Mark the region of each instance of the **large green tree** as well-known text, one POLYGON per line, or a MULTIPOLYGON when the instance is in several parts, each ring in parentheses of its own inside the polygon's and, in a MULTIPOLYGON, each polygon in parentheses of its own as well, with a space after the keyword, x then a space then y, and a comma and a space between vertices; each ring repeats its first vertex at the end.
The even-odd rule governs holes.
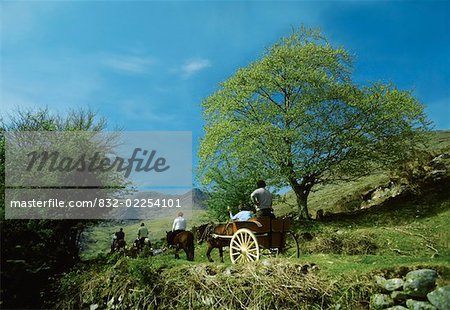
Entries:
POLYGON ((201 181, 209 186, 217 181, 210 178, 210 170, 220 168, 227 159, 239 160, 239 166, 246 166, 256 171, 270 171, 271 183, 278 186, 290 185, 297 198, 299 216, 309 218, 307 200, 312 188, 317 184, 361 176, 378 167, 392 165, 408 155, 419 134, 427 129, 427 122, 421 103, 408 91, 399 90, 391 84, 373 83, 366 85, 356 85, 351 79, 353 57, 343 48, 332 47, 318 31, 301 28, 269 48, 260 59, 241 69, 220 85, 219 89, 203 101, 203 111, 206 122, 205 133, 199 152, 201 181))

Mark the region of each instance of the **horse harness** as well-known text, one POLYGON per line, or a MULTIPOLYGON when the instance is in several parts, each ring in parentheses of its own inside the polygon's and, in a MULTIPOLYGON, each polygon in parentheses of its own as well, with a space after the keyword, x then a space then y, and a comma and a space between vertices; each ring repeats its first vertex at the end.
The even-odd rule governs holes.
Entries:
POLYGON ((212 223, 208 224, 207 225, 201 236, 200 240, 209 241, 214 240, 212 239, 217 239, 219 235, 227 235, 228 230, 231 224, 232 224, 230 221, 229 223, 225 223, 227 224, 223 226, 223 231, 219 233, 216 233, 214 232, 216 225, 212 223))

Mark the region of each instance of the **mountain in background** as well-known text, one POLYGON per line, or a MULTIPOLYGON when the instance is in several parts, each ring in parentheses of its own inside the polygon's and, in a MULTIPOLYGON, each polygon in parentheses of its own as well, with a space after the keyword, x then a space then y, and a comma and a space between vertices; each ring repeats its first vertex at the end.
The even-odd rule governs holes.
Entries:
POLYGON ((142 219, 157 218, 174 217, 174 210, 206 210, 206 204, 207 194, 197 188, 192 189, 183 194, 168 194, 155 191, 143 191, 134 193, 128 196, 126 199, 131 199, 131 207, 122 207, 112 211, 113 213, 112 217, 118 219, 142 219), (160 206, 147 207, 134 207, 134 205, 141 205, 150 199, 154 202, 159 200, 160 206), (178 204, 183 208, 175 209, 174 207, 161 207, 164 201, 167 206, 169 205, 169 199, 174 206, 178 204))

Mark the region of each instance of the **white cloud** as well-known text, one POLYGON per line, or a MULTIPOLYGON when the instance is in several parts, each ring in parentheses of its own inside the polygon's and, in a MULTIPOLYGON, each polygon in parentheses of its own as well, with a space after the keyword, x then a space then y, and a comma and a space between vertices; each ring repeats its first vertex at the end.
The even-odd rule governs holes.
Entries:
POLYGON ((103 64, 108 67, 115 70, 131 74, 140 74, 148 72, 149 67, 153 65, 157 62, 155 58, 147 56, 122 55, 121 55, 111 55, 103 58, 103 64))
POLYGON ((181 68, 182 77, 184 78, 188 78, 194 74, 206 68, 211 67, 211 62, 207 59, 195 59, 197 60, 192 60, 185 63, 181 68))

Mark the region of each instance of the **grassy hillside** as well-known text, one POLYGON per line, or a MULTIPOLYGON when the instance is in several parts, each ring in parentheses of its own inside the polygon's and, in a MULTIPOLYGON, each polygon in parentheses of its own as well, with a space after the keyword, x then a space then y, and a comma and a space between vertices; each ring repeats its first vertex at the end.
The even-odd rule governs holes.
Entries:
MULTIPOLYGON (((206 262, 206 245, 196 246, 194 262, 188 262, 182 252, 180 260, 174 260, 172 251, 153 257, 139 257, 135 259, 126 257, 104 255, 109 249, 109 236, 118 226, 96 226, 89 233, 92 240, 84 253, 86 258, 97 256, 95 260, 88 261, 61 279, 55 292, 58 299, 57 308, 87 308, 94 305, 104 308, 128 309, 132 308, 153 309, 156 304, 161 308, 194 309, 238 308, 267 309, 277 308, 282 309, 367 309, 370 295, 378 290, 373 281, 374 275, 395 276, 404 276, 408 271, 425 267, 437 270, 439 274, 438 285, 450 284, 450 185, 449 178, 427 183, 421 188, 405 192, 366 209, 360 209, 361 194, 388 182, 388 173, 377 173, 353 182, 339 183, 316 188, 309 201, 311 212, 322 209, 331 213, 320 221, 300 221, 295 223, 294 229, 299 236, 301 247, 300 259, 266 256, 256 263, 232 266, 226 250, 224 264, 219 263, 218 250, 213 251, 214 264, 206 262)), ((427 150, 435 155, 450 151, 450 131, 433 133, 430 137, 427 150)), ((275 207, 275 212, 279 215, 295 212, 294 197, 289 193, 275 207)), ((155 240, 161 237, 171 224, 172 218, 148 224, 155 240)), ((198 210, 190 221, 191 226, 208 220, 206 211, 198 210)), ((133 239, 138 223, 124 227, 129 242, 133 239)), ((450 167, 450 159, 445 159, 445 163, 450 167)))
MULTIPOLYGON (((312 217, 315 217, 316 211, 320 209, 331 212, 345 212, 355 209, 361 202, 361 194, 371 189, 377 188, 379 186, 385 184, 389 181, 389 171, 374 171, 369 175, 353 181, 345 181, 337 182, 333 184, 321 185, 314 187, 308 199, 308 207, 312 217)), ((425 144, 421 147, 432 155, 436 155, 444 153, 450 154, 450 130, 445 131, 437 131, 429 133, 426 138, 425 144)), ((276 213, 282 215, 297 212, 296 200, 293 191, 287 193, 279 203, 274 206, 276 213)))
MULTIPOLYGON (((366 309, 371 294, 378 291, 373 282, 374 275, 395 276, 404 276, 408 271, 425 267, 437 270, 440 276, 438 285, 450 284, 449 218, 450 214, 450 198, 447 193, 430 193, 419 199, 387 206, 380 206, 378 210, 366 210, 357 216, 330 219, 325 222, 300 222, 297 227, 299 234, 309 233, 313 238, 301 238, 301 259, 263 256, 261 262, 232 266, 226 252, 225 263, 208 263, 205 256, 206 246, 196 246, 195 262, 187 262, 183 253, 180 260, 174 260, 172 251, 153 257, 142 257, 135 259, 116 256, 102 257, 64 277, 60 287, 58 308, 86 307, 97 305, 103 308, 109 303, 121 309, 135 308, 152 309, 155 303, 162 307, 205 309, 221 308, 232 309, 240 308, 263 309, 275 308, 286 309, 328 309, 340 304, 340 309, 366 309)), ((218 254, 216 250, 212 257, 218 262, 218 254)))

